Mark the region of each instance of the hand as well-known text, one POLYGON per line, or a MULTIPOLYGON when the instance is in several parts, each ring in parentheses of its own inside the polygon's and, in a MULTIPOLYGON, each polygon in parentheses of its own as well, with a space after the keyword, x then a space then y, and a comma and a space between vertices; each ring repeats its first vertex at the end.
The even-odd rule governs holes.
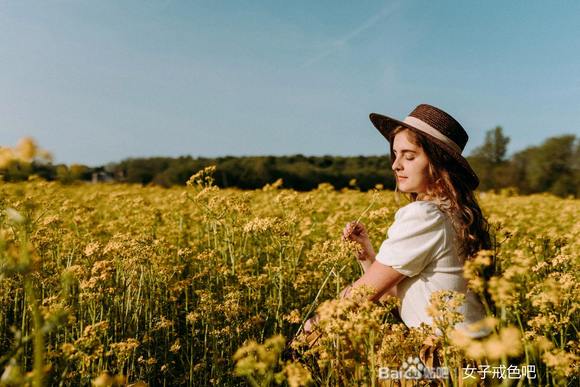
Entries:
POLYGON ((343 230, 343 240, 352 240, 362 245, 366 240, 369 240, 368 234, 365 227, 363 223, 357 222, 348 222, 343 230))
POLYGON ((361 246, 361 250, 358 255, 358 259, 361 260, 374 259, 375 253, 370 241, 367 231, 363 223, 357 222, 348 222, 343 231, 343 240, 351 240, 357 242, 361 246))

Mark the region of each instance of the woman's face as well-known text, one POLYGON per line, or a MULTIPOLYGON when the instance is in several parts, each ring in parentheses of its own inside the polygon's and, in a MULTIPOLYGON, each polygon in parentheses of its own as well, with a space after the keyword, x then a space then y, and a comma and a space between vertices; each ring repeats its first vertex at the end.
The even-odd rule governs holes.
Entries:
POLYGON ((399 191, 407 193, 425 193, 428 185, 428 166, 429 162, 427 157, 422 148, 412 143, 409 136, 409 130, 405 130, 396 134, 393 143, 393 153, 395 157, 392 167, 395 174, 399 191))

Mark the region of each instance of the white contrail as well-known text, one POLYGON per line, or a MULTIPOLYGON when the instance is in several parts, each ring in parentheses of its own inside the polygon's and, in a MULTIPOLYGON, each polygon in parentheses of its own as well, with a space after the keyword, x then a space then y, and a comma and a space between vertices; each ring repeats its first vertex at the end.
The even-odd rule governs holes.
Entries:
POLYGON ((351 40, 380 21, 393 13, 396 8, 396 2, 383 7, 380 11, 369 18, 359 26, 340 39, 334 41, 330 47, 304 62, 299 68, 306 68, 330 55, 334 52, 347 44, 351 40))

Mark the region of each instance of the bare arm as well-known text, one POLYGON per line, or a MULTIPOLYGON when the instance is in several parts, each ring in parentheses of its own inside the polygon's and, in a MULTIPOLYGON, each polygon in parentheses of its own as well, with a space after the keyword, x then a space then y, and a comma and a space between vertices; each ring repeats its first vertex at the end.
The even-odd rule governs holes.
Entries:
MULTIPOLYGON (((343 239, 349 239, 358 242, 361 248, 358 258, 365 274, 373 264, 375 261, 376 253, 369 238, 368 233, 364 225, 358 222, 351 222, 346 225, 343 231, 343 239)), ((386 290, 383 295, 386 296, 386 295, 396 297, 398 296, 396 283, 386 290)))
MULTIPOLYGON (((371 287, 376 290, 369 299, 376 302, 388 294, 396 297, 396 284, 407 277, 398 272, 391 267, 375 261, 365 270, 365 274, 352 284, 347 287, 340 293, 339 298, 348 298, 355 287, 366 285, 371 287)), ((318 316, 317 315, 306 321, 304 327, 304 331, 308 333, 311 332, 313 325, 318 321, 318 316)))
MULTIPOLYGON (((381 264, 375 260, 376 254, 364 226, 357 222, 352 222, 347 224, 343 231, 343 239, 349 239, 358 242, 362 248, 359 254, 358 258, 364 273, 360 278, 341 292, 339 297, 344 298, 349 296, 353 288, 365 285, 373 288, 375 291, 370 298, 373 302, 388 296, 397 297, 397 284, 406 277, 389 266, 381 264)), ((317 321, 317 314, 305 322, 304 329, 305 332, 310 332, 313 324, 317 321)))
POLYGON ((373 263, 368 265, 363 276, 362 276, 350 286, 341 292, 341 297, 348 297, 348 296, 353 288, 364 285, 369 286, 375 289, 375 293, 371 296, 371 300, 376 301, 380 299, 386 294, 391 295, 396 297, 396 285, 406 277, 392 268, 374 260, 373 263))
MULTIPOLYGON (((364 273, 366 274, 370 267, 376 262, 375 260, 376 254, 370 245, 370 250, 362 256, 366 259, 360 260, 364 273)), ((402 278, 398 281, 385 292, 381 298, 386 295, 394 297, 397 297, 397 284, 402 278)))

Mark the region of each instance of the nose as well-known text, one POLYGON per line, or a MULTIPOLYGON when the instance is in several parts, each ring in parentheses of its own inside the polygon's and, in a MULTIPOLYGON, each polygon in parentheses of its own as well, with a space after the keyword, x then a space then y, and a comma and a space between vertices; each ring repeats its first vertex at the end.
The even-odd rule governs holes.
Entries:
POLYGON ((397 171, 401 169, 401 165, 399 161, 399 157, 398 159, 397 156, 393 162, 392 166, 392 170, 396 172, 397 171))

